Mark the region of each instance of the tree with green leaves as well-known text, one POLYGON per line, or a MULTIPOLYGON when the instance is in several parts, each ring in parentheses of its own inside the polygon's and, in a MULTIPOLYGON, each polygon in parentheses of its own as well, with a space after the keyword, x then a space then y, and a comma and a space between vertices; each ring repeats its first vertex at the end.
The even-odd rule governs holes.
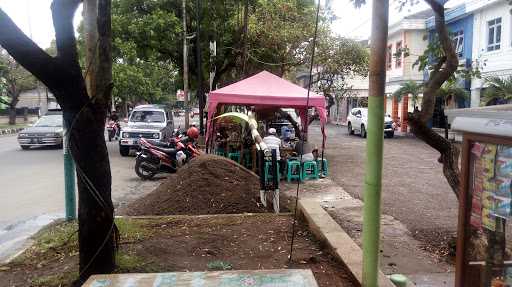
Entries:
POLYGON ((76 286, 81 285, 93 274, 111 273, 115 268, 116 243, 119 237, 118 230, 114 222, 114 209, 111 197, 111 173, 108 152, 104 135, 106 117, 111 100, 112 83, 111 78, 111 67, 112 63, 111 44, 110 0, 53 0, 51 8, 56 40, 56 57, 48 54, 22 32, 7 14, 0 8, 0 44, 17 62, 38 79, 52 92, 63 111, 64 122, 68 129, 68 145, 72 156, 76 164, 78 195, 78 222, 79 272, 76 286), (86 58, 85 77, 79 61, 79 57, 73 24, 73 18, 77 9, 84 2, 84 23, 89 36, 85 42, 86 58))
POLYGON ((444 101, 444 106, 448 108, 450 102, 461 100, 465 100, 469 99, 470 96, 468 91, 460 86, 457 82, 449 80, 443 84, 439 90, 437 95, 444 101))
MULTIPOLYGON (((287 0, 272 1, 266 0, 248 0, 247 38, 244 42, 244 8, 241 1, 227 0, 213 0, 202 6, 200 13, 202 19, 201 34, 201 49, 202 63, 209 63, 210 48, 209 41, 215 41, 217 45, 217 54, 211 63, 216 69, 212 87, 227 84, 240 79, 245 60, 245 74, 251 74, 264 69, 282 76, 293 67, 301 65, 307 60, 306 56, 313 32, 314 14, 314 3, 310 0, 301 0, 297 1, 287 0), (245 49, 248 55, 243 56, 245 49)), ((113 0, 114 56, 119 52, 116 47, 120 42, 133 46, 135 58, 146 61, 160 61, 173 63, 178 70, 181 77, 183 67, 182 48, 181 6, 176 1, 164 0, 113 0)), ((190 63, 191 89, 196 89, 197 81, 197 66, 194 62, 197 42, 190 40, 190 63)), ((191 0, 187 5, 188 15, 195 15, 197 11, 191 0)), ((195 31, 197 23, 190 17, 187 21, 188 30, 195 31)), ((203 78, 208 78, 208 69, 203 67, 203 78)), ((193 38, 195 34, 191 33, 188 37, 193 38)))
POLYGON ((0 50, 0 102, 8 107, 9 111, 9 125, 16 125, 16 107, 19 101, 20 94, 25 91, 31 90, 37 88, 37 82, 35 78, 9 55, 0 50))
POLYGON ((398 102, 400 102, 403 96, 406 96, 411 95, 411 101, 415 107, 418 102, 419 94, 421 94, 423 89, 423 85, 419 84, 415 81, 408 81, 406 82, 401 84, 400 88, 396 90, 393 94, 393 97, 397 98, 398 102))
POLYGON ((482 100, 482 104, 487 105, 512 103, 512 76, 506 77, 508 78, 492 77, 486 78, 485 81, 488 86, 485 90, 483 96, 482 100))
POLYGON ((325 95, 328 100, 328 112, 334 103, 339 111, 340 102, 343 98, 351 96, 351 89, 350 80, 357 77, 368 77, 369 54, 367 48, 354 40, 332 35, 329 30, 324 30, 318 40, 315 62, 318 66, 317 72, 314 76, 313 83, 317 85, 318 89, 325 95))

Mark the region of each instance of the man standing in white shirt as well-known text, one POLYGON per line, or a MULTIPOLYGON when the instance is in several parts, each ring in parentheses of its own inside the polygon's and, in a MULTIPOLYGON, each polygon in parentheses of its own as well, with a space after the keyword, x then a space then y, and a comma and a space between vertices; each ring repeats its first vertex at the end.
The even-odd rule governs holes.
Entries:
POLYGON ((267 145, 268 148, 272 150, 276 150, 276 157, 278 161, 281 159, 280 156, 281 138, 280 140, 276 135, 276 133, 277 133, 275 128, 271 128, 268 130, 268 134, 267 136, 263 138, 263 142, 267 145))

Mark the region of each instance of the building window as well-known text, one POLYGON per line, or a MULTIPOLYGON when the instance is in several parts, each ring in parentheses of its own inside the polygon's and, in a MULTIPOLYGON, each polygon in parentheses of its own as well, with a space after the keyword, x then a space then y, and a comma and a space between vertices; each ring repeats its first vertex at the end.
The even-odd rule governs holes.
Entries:
POLYGON ((452 34, 453 48, 454 46, 455 51, 459 57, 462 57, 463 56, 464 48, 464 31, 462 30, 460 30, 453 33, 452 34))
POLYGON ((400 68, 402 63, 402 41, 400 41, 396 43, 396 52, 395 56, 396 56, 395 62, 395 66, 396 68, 400 68))
POLYGON ((502 21, 501 17, 500 17, 487 22, 488 23, 488 38, 487 51, 493 51, 498 50, 500 49, 501 39, 501 27, 502 21))
POLYGON ((392 67, 392 45, 389 45, 387 48, 387 55, 386 62, 387 70, 390 70, 392 67))

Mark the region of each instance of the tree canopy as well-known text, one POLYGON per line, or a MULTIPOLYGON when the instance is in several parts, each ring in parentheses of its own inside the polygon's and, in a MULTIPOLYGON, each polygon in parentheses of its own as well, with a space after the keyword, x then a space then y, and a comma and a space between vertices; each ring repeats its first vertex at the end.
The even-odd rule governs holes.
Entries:
POLYGON ((37 87, 37 81, 31 74, 20 65, 8 54, 1 50, 0 51, 0 106, 6 106, 10 111, 9 124, 16 124, 16 106, 19 101, 19 97, 22 92, 34 89, 37 87))
POLYGON ((396 97, 398 101, 402 101, 401 100, 404 95, 408 95, 411 94, 411 99, 414 106, 417 103, 419 94, 422 93, 423 86, 415 81, 408 81, 402 84, 401 84, 400 88, 396 90, 393 94, 394 97, 396 97))
POLYGON ((319 90, 326 95, 343 95, 346 90, 350 88, 347 80, 354 77, 368 77, 369 52, 366 47, 357 41, 329 34, 324 34, 319 38, 318 43, 317 55, 315 61, 318 66, 318 72, 315 76, 315 81, 318 85, 319 90))
MULTIPOLYGON (((213 86, 217 84, 226 84, 240 79, 242 63, 246 61, 246 72, 250 74, 265 69, 282 76, 293 67, 302 65, 307 58, 308 48, 313 35, 315 8, 313 0, 279 0, 275 1, 263 0, 248 0, 247 40, 243 41, 243 9, 241 1, 227 0, 212 0, 200 10, 201 22, 201 49, 203 78, 207 79, 209 70, 216 70, 213 86), (216 42, 216 56, 211 58, 209 41, 216 42), (243 60, 243 49, 247 49, 247 58, 243 60)), ((181 81, 183 65, 182 56, 182 27, 180 21, 182 15, 180 2, 166 0, 114 0, 112 8, 113 16, 114 54, 116 60, 130 58, 126 63, 133 64, 135 59, 148 62, 173 63, 172 67, 181 72, 176 74, 176 88, 181 88, 181 81)), ((196 8, 190 0, 187 7, 187 28, 190 40, 194 37, 197 24, 195 20, 196 8)), ((191 52, 189 62, 192 89, 197 88, 197 68, 195 64, 196 42, 189 40, 191 52)))

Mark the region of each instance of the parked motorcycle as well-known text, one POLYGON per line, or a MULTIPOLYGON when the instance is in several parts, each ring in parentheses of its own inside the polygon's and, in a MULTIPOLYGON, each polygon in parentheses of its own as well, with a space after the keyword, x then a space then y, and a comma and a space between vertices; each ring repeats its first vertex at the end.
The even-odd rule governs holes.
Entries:
POLYGON ((191 159, 200 155, 200 153, 193 141, 186 137, 181 138, 176 138, 168 143, 161 142, 140 138, 139 143, 141 151, 137 153, 135 167, 135 171, 138 176, 143 179, 151 179, 158 173, 164 172, 171 173, 176 172, 179 167, 183 165, 191 159))
POLYGON ((119 136, 120 132, 120 124, 117 122, 110 120, 107 125, 107 129, 108 139, 109 142, 113 140, 112 139, 116 140, 119 136))

